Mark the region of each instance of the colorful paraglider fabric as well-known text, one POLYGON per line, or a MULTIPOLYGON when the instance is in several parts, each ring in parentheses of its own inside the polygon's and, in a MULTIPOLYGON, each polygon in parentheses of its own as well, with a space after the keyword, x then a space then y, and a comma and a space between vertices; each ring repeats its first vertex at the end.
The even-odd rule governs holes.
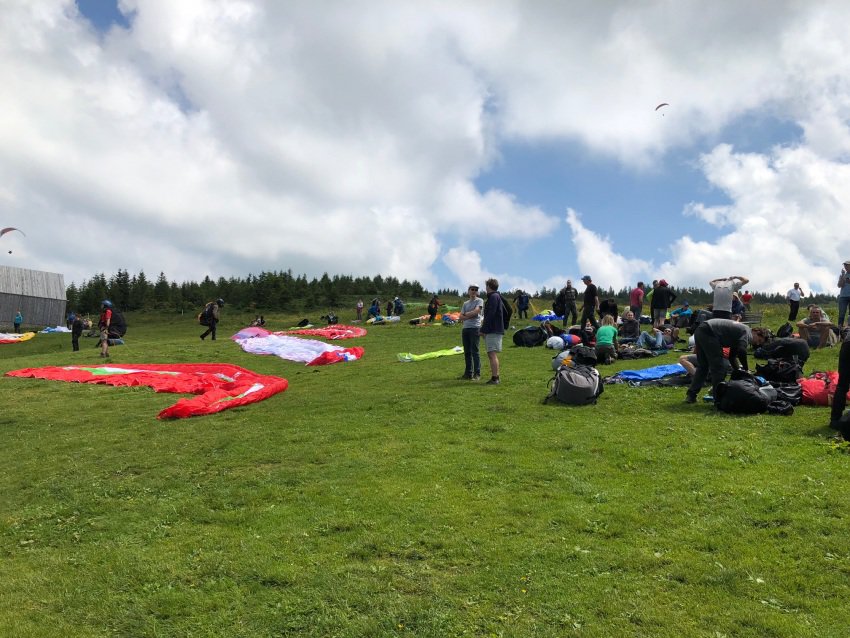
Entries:
POLYGON ((387 316, 377 315, 379 316, 369 318, 366 323, 374 325, 379 325, 383 324, 399 322, 401 318, 398 316, 387 316))
POLYGON ((125 386, 150 386, 157 392, 190 393, 198 396, 185 398, 158 413, 158 419, 181 418, 210 414, 260 401, 285 390, 289 384, 286 379, 274 376, 264 375, 230 364, 211 363, 207 364, 112 364, 97 366, 78 365, 58 367, 29 368, 7 372, 6 376, 125 386))
POLYGON ((0 237, 12 231, 16 231, 20 233, 25 236, 27 236, 20 229, 12 227, 8 227, 0 229, 0 237))
POLYGON ((361 358, 365 350, 361 347, 344 348, 316 340, 304 339, 292 336, 277 334, 258 335, 253 337, 237 338, 238 335, 253 329, 244 329, 232 337, 244 351, 254 354, 274 355, 284 359, 304 363, 309 366, 314 365, 325 365, 347 361, 353 361, 361 358))
MULTIPOLYGON (((802 391, 802 398, 801 402, 803 405, 818 406, 827 406, 831 405, 838 379, 838 371, 814 372, 807 377, 798 380, 802 391)), ((850 400, 850 391, 847 396, 850 400)))
POLYGON ((32 339, 36 334, 33 332, 27 332, 23 333, 0 333, 0 344, 7 344, 18 343, 32 339))
POLYGON ((456 346, 453 348, 421 354, 404 353, 400 353, 396 356, 400 362, 410 362, 436 358, 446 356, 462 354, 464 349, 460 346, 456 346))
POLYGON ((46 327, 39 332, 43 334, 58 333, 69 333, 72 331, 65 326, 57 326, 53 327, 46 327))
POLYGON ((534 315, 531 319, 538 321, 563 321, 564 317, 556 314, 552 310, 548 310, 541 313, 534 315))
POLYGON ((340 324, 336 324, 321 328, 299 328, 273 333, 276 334, 294 334, 323 337, 332 340, 348 339, 367 335, 366 329, 359 327, 340 324))
POLYGON ((443 313, 441 317, 441 321, 444 326, 449 326, 456 325, 460 320, 460 312, 450 312, 448 313, 443 313))

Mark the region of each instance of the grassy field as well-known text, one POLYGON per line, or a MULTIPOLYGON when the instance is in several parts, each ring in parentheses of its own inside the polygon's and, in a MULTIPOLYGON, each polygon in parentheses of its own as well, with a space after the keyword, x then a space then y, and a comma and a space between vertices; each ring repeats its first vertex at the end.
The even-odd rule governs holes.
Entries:
MULTIPOLYGON (((513 348, 506 339, 501 387, 461 381, 462 356, 398 364, 397 352, 423 353, 460 344, 459 328, 378 326, 356 342, 367 349, 362 361, 319 368, 244 353, 227 337, 246 321, 225 308, 218 342, 201 342, 192 316, 131 315, 127 346, 113 348, 113 363, 228 362, 289 379, 290 389, 264 402, 206 417, 164 422, 154 416, 178 397, 141 388, 117 388, 9 378, 0 381, 0 635, 20 637, 91 636, 589 636, 751 637, 847 636, 850 631, 850 493, 842 490, 850 462, 847 445, 832 439, 826 408, 798 408, 792 417, 721 415, 705 404, 684 405, 684 389, 607 386, 598 405, 580 408, 541 404, 551 372, 549 350, 513 348)), ((0 370, 100 361, 93 339, 83 339, 82 352, 71 353, 69 335, 39 335, 28 343, 0 347, 0 370)), ((836 369, 837 348, 816 352, 805 370, 836 369)), ((672 355, 603 367, 603 373, 676 361, 672 355)), ((296 317, 266 316, 272 330, 291 326, 296 317)), ((784 308, 776 308, 765 322, 777 328, 784 308)))

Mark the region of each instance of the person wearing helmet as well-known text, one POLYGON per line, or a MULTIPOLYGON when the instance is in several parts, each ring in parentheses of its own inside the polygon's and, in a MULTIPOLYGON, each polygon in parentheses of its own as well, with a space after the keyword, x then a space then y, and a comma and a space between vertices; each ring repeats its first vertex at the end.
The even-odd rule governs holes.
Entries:
POLYGON ((108 300, 103 300, 98 325, 101 351, 99 355, 103 358, 109 357, 109 338, 108 334, 112 316, 112 303, 108 300))
POLYGON ((202 314, 206 320, 207 330, 199 336, 203 341, 207 335, 211 335, 211 340, 216 340, 216 328, 220 318, 220 308, 224 306, 224 300, 220 298, 214 302, 210 302, 206 305, 202 314))

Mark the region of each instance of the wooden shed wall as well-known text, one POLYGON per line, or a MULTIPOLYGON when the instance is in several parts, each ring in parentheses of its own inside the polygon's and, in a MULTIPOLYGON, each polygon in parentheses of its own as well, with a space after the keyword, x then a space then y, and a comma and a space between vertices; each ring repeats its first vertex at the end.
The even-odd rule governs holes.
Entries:
POLYGON ((16 311, 21 310, 24 319, 23 328, 40 328, 65 324, 66 298, 65 294, 64 277, 60 274, 3 266, 0 270, 0 326, 11 327, 16 311))

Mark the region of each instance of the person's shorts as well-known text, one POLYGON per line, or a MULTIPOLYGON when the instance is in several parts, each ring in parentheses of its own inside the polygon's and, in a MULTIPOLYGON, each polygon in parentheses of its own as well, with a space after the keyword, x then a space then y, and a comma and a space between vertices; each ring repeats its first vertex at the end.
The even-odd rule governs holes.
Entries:
POLYGON ((501 352, 502 348, 503 336, 502 334, 495 334, 491 333, 485 335, 485 346, 486 352, 501 352))
POLYGON ((652 308, 652 315, 653 321, 664 321, 666 317, 666 309, 660 308, 652 308))
POLYGON ((106 328, 101 328, 99 331, 99 338, 101 342, 109 340, 108 339, 108 329, 106 328))

